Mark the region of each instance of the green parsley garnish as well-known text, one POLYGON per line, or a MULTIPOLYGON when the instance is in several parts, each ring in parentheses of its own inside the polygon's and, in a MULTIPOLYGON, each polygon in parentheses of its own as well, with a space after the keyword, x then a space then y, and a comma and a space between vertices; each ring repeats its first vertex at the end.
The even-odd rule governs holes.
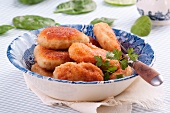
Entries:
POLYGON ((100 56, 94 56, 94 57, 97 62, 96 61, 96 66, 100 67, 100 65, 101 67, 103 62, 102 61, 102 57, 100 56))
POLYGON ((104 80, 109 80, 110 76, 110 74, 114 73, 117 69, 117 67, 115 66, 111 66, 109 60, 103 61, 101 56, 96 56, 94 57, 97 62, 96 61, 96 66, 100 67, 104 74, 104 80))
POLYGON ((111 59, 118 60, 120 64, 122 69, 124 70, 128 65, 128 60, 121 55, 123 54, 122 51, 120 51, 116 49, 112 52, 107 52, 106 57, 106 58, 111 59))
MULTIPOLYGON (((117 69, 117 67, 115 66, 111 66, 109 60, 107 60, 103 61, 101 56, 96 56, 94 57, 96 61, 96 66, 100 67, 104 74, 104 80, 109 80, 111 74, 115 72, 117 69)), ((124 56, 123 55, 122 51, 120 51, 116 49, 112 52, 108 52, 106 53, 106 57, 107 59, 118 60, 120 64, 122 69, 125 70, 128 66, 128 59, 124 56)), ((138 56, 135 52, 134 54, 134 50, 133 48, 129 48, 127 51, 128 53, 128 57, 129 55, 130 60, 135 61, 137 60, 138 56)), ((120 75, 116 75, 117 80, 119 78, 123 78, 123 76, 121 73, 120 75)))
POLYGON ((122 53, 123 52, 116 49, 113 50, 114 58, 116 60, 121 60, 122 53))
POLYGON ((134 49, 133 48, 129 48, 128 50, 127 48, 128 55, 132 61, 136 61, 138 57, 138 56, 135 52, 134 54, 134 49))
POLYGON ((116 79, 123 78, 124 77, 123 74, 118 74, 120 75, 116 75, 116 79))
POLYGON ((124 71, 128 66, 128 60, 125 58, 119 61, 120 65, 121 63, 121 67, 124 71))
POLYGON ((117 69, 117 67, 115 66, 111 67, 109 67, 107 71, 108 73, 112 73, 116 71, 117 69))
MULTIPOLYGON (((126 67, 128 67, 128 59, 121 55, 123 54, 122 51, 120 51, 116 49, 112 52, 107 52, 106 57, 106 58, 111 59, 118 60, 120 64, 122 69, 125 70, 126 67)), ((128 53, 128 57, 129 55, 130 60, 135 61, 137 61, 135 60, 139 57, 138 56, 135 52, 134 54, 134 49, 133 48, 129 48, 127 51, 128 53)))
POLYGON ((104 78, 105 82, 107 80, 109 80, 110 76, 111 75, 107 72, 105 73, 104 74, 104 78))

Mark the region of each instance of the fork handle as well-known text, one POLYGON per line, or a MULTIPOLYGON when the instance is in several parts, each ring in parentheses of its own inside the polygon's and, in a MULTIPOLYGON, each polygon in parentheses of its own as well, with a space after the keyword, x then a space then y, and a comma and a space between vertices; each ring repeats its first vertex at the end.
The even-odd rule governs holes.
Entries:
POLYGON ((162 78, 160 78, 160 75, 157 71, 145 64, 140 61, 134 61, 132 64, 133 69, 142 77, 145 81, 154 86, 162 84, 163 82, 162 78))

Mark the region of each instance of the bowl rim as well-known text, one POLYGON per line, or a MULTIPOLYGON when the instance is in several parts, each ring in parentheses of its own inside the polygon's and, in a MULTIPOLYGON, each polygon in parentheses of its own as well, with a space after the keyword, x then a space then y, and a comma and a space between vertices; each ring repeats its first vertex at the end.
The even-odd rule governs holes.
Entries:
MULTIPOLYGON (((129 76, 123 77, 124 78, 110 80, 104 81, 93 81, 89 82, 81 81, 76 81, 62 80, 49 77, 45 76, 43 76, 34 72, 33 72, 28 69, 24 67, 19 66, 16 62, 13 61, 14 57, 12 55, 10 51, 11 51, 12 47, 11 47, 14 43, 17 40, 24 37, 22 36, 25 34, 31 35, 30 36, 33 34, 29 33, 25 33, 22 35, 17 37, 13 40, 12 41, 8 47, 7 46, 7 51, 6 53, 9 61, 17 68, 23 72, 29 74, 29 75, 37 77, 37 78, 46 80, 51 81, 63 83, 76 84, 106 84, 110 83, 123 81, 126 80, 139 76, 138 74, 133 74, 129 76)), ((78 25, 85 25, 90 26, 88 25, 92 26, 89 24, 66 24, 63 26, 78 25)), ((154 55, 154 59, 153 57, 152 61, 149 66, 152 66, 154 64, 155 60, 155 52, 154 55)), ((133 36, 136 36, 136 35, 133 34, 125 31, 124 30, 119 30, 124 32, 125 32, 133 36)), ((143 39, 137 36, 138 37, 139 38, 145 41, 143 42, 146 44, 147 44, 144 39, 143 39)), ((116 29, 112 27, 112 29, 117 30, 118 30, 120 29, 116 29)), ((36 30, 31 30, 34 31, 36 30)), ((40 29, 42 29, 41 27, 40 29)), ((152 47, 151 48, 152 50, 152 47)))

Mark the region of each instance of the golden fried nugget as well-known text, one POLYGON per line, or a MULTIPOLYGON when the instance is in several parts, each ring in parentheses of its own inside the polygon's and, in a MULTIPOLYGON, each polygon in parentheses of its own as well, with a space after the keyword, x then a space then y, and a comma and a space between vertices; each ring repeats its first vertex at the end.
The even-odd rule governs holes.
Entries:
POLYGON ((101 56, 103 61, 108 60, 109 60, 111 66, 117 66, 115 67, 120 68, 120 64, 119 64, 118 60, 111 60, 106 58, 106 55, 107 51, 103 49, 99 48, 94 45, 93 45, 90 43, 85 44, 81 43, 73 43, 70 47, 68 51, 69 51, 69 52, 70 59, 71 57, 74 61, 79 62, 89 62, 95 64, 96 62, 95 58, 93 57, 96 56, 101 56))
POLYGON ((83 43, 73 43, 69 48, 69 54, 70 58, 71 58, 77 62, 89 62, 94 64, 95 62, 96 64, 96 61, 94 57, 95 56, 100 56, 104 59, 106 59, 106 53, 107 51, 103 49, 99 48, 94 45, 93 45, 90 43, 85 44, 83 43))
POLYGON ((115 72, 110 75, 110 79, 116 79, 116 75, 123 74, 124 76, 128 76, 132 75, 133 71, 133 70, 129 65, 126 69, 125 67, 125 70, 123 70, 120 68, 115 72))
POLYGON ((123 74, 126 76, 128 76, 132 75, 133 71, 133 69, 129 66, 124 70, 123 74))
POLYGON ((47 49, 39 45, 37 45, 34 50, 34 55, 37 62, 39 66, 48 70, 54 70, 56 66, 58 66, 63 63, 71 61, 71 57, 70 59, 69 54, 67 51, 58 51, 47 49))
POLYGON ((50 27, 46 28, 43 30, 42 30, 38 36, 37 42, 42 46, 46 48, 53 49, 68 49, 71 44, 75 42, 77 42, 88 43, 89 41, 88 35, 87 37, 83 32, 78 31, 77 29, 68 27, 54 26, 55 27, 50 27))
POLYGON ((120 51, 121 49, 118 41, 114 32, 111 27, 107 24, 102 22, 95 24, 93 30, 96 37, 99 43, 102 48, 108 51, 114 51, 112 50, 116 49, 120 51))
POLYGON ((60 64, 62 65, 56 67, 53 73, 54 77, 54 78, 63 80, 78 81, 84 81, 88 82, 93 81, 103 81, 103 76, 104 76, 101 70, 96 66, 90 63, 85 63, 83 62, 78 64, 73 62, 66 62, 68 63, 60 64))
POLYGON ((109 60, 111 66, 117 66, 115 67, 120 68, 120 64, 119 64, 118 60, 111 60, 106 58, 106 55, 107 51, 103 49, 99 48, 94 45, 93 45, 90 43, 85 44, 81 43, 73 43, 70 47, 68 51, 69 51, 69 52, 70 59, 71 57, 74 61, 79 62, 89 62, 95 64, 96 62, 95 58, 93 57, 96 56, 101 56, 103 61, 108 60, 109 60))
POLYGON ((40 67, 36 62, 33 66, 32 64, 31 71, 39 74, 43 76, 52 77, 53 77, 53 71, 50 71, 40 67))

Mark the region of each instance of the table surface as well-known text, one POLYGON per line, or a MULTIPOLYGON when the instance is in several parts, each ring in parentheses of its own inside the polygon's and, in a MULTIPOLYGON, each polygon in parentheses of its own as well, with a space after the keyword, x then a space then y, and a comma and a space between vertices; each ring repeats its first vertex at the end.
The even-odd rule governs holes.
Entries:
MULTIPOLYGON (((91 20, 96 18, 103 17, 115 18, 116 20, 114 23, 113 27, 117 29, 121 29, 130 32, 130 28, 138 17, 140 16, 137 11, 135 5, 131 6, 123 7, 116 7, 105 4, 103 0, 94 0, 97 4, 97 9, 90 13, 79 15, 53 14, 53 12, 58 4, 59 4, 68 0, 46 0, 40 4, 29 6, 19 4, 17 0, 0 0, 0 25, 7 24, 12 24, 12 20, 14 16, 29 15, 38 15, 46 17, 53 18, 57 22, 61 24, 89 24, 91 20)), ((51 107, 44 105, 38 97, 32 92, 27 88, 22 75, 22 72, 13 66, 8 60, 6 53, 7 48, 11 41, 20 35, 30 31, 14 29, 0 36, 0 113, 7 112, 39 112, 44 113, 48 112, 67 113, 69 112, 76 113, 78 112, 74 110, 65 106, 61 106, 51 107)), ((162 26, 153 27, 151 32, 148 37, 143 37, 152 47, 156 55, 156 59, 155 63, 159 72, 164 76, 164 83, 162 84, 164 89, 164 97, 163 97, 165 105, 161 110, 162 113, 166 113, 169 112, 170 104, 170 89, 168 89, 170 86, 169 72, 170 62, 170 55, 169 51, 170 47, 170 25, 162 26)), ((133 113, 146 112, 150 112, 137 105, 133 105, 133 113)), ((150 111, 156 113, 161 111, 150 111)))

